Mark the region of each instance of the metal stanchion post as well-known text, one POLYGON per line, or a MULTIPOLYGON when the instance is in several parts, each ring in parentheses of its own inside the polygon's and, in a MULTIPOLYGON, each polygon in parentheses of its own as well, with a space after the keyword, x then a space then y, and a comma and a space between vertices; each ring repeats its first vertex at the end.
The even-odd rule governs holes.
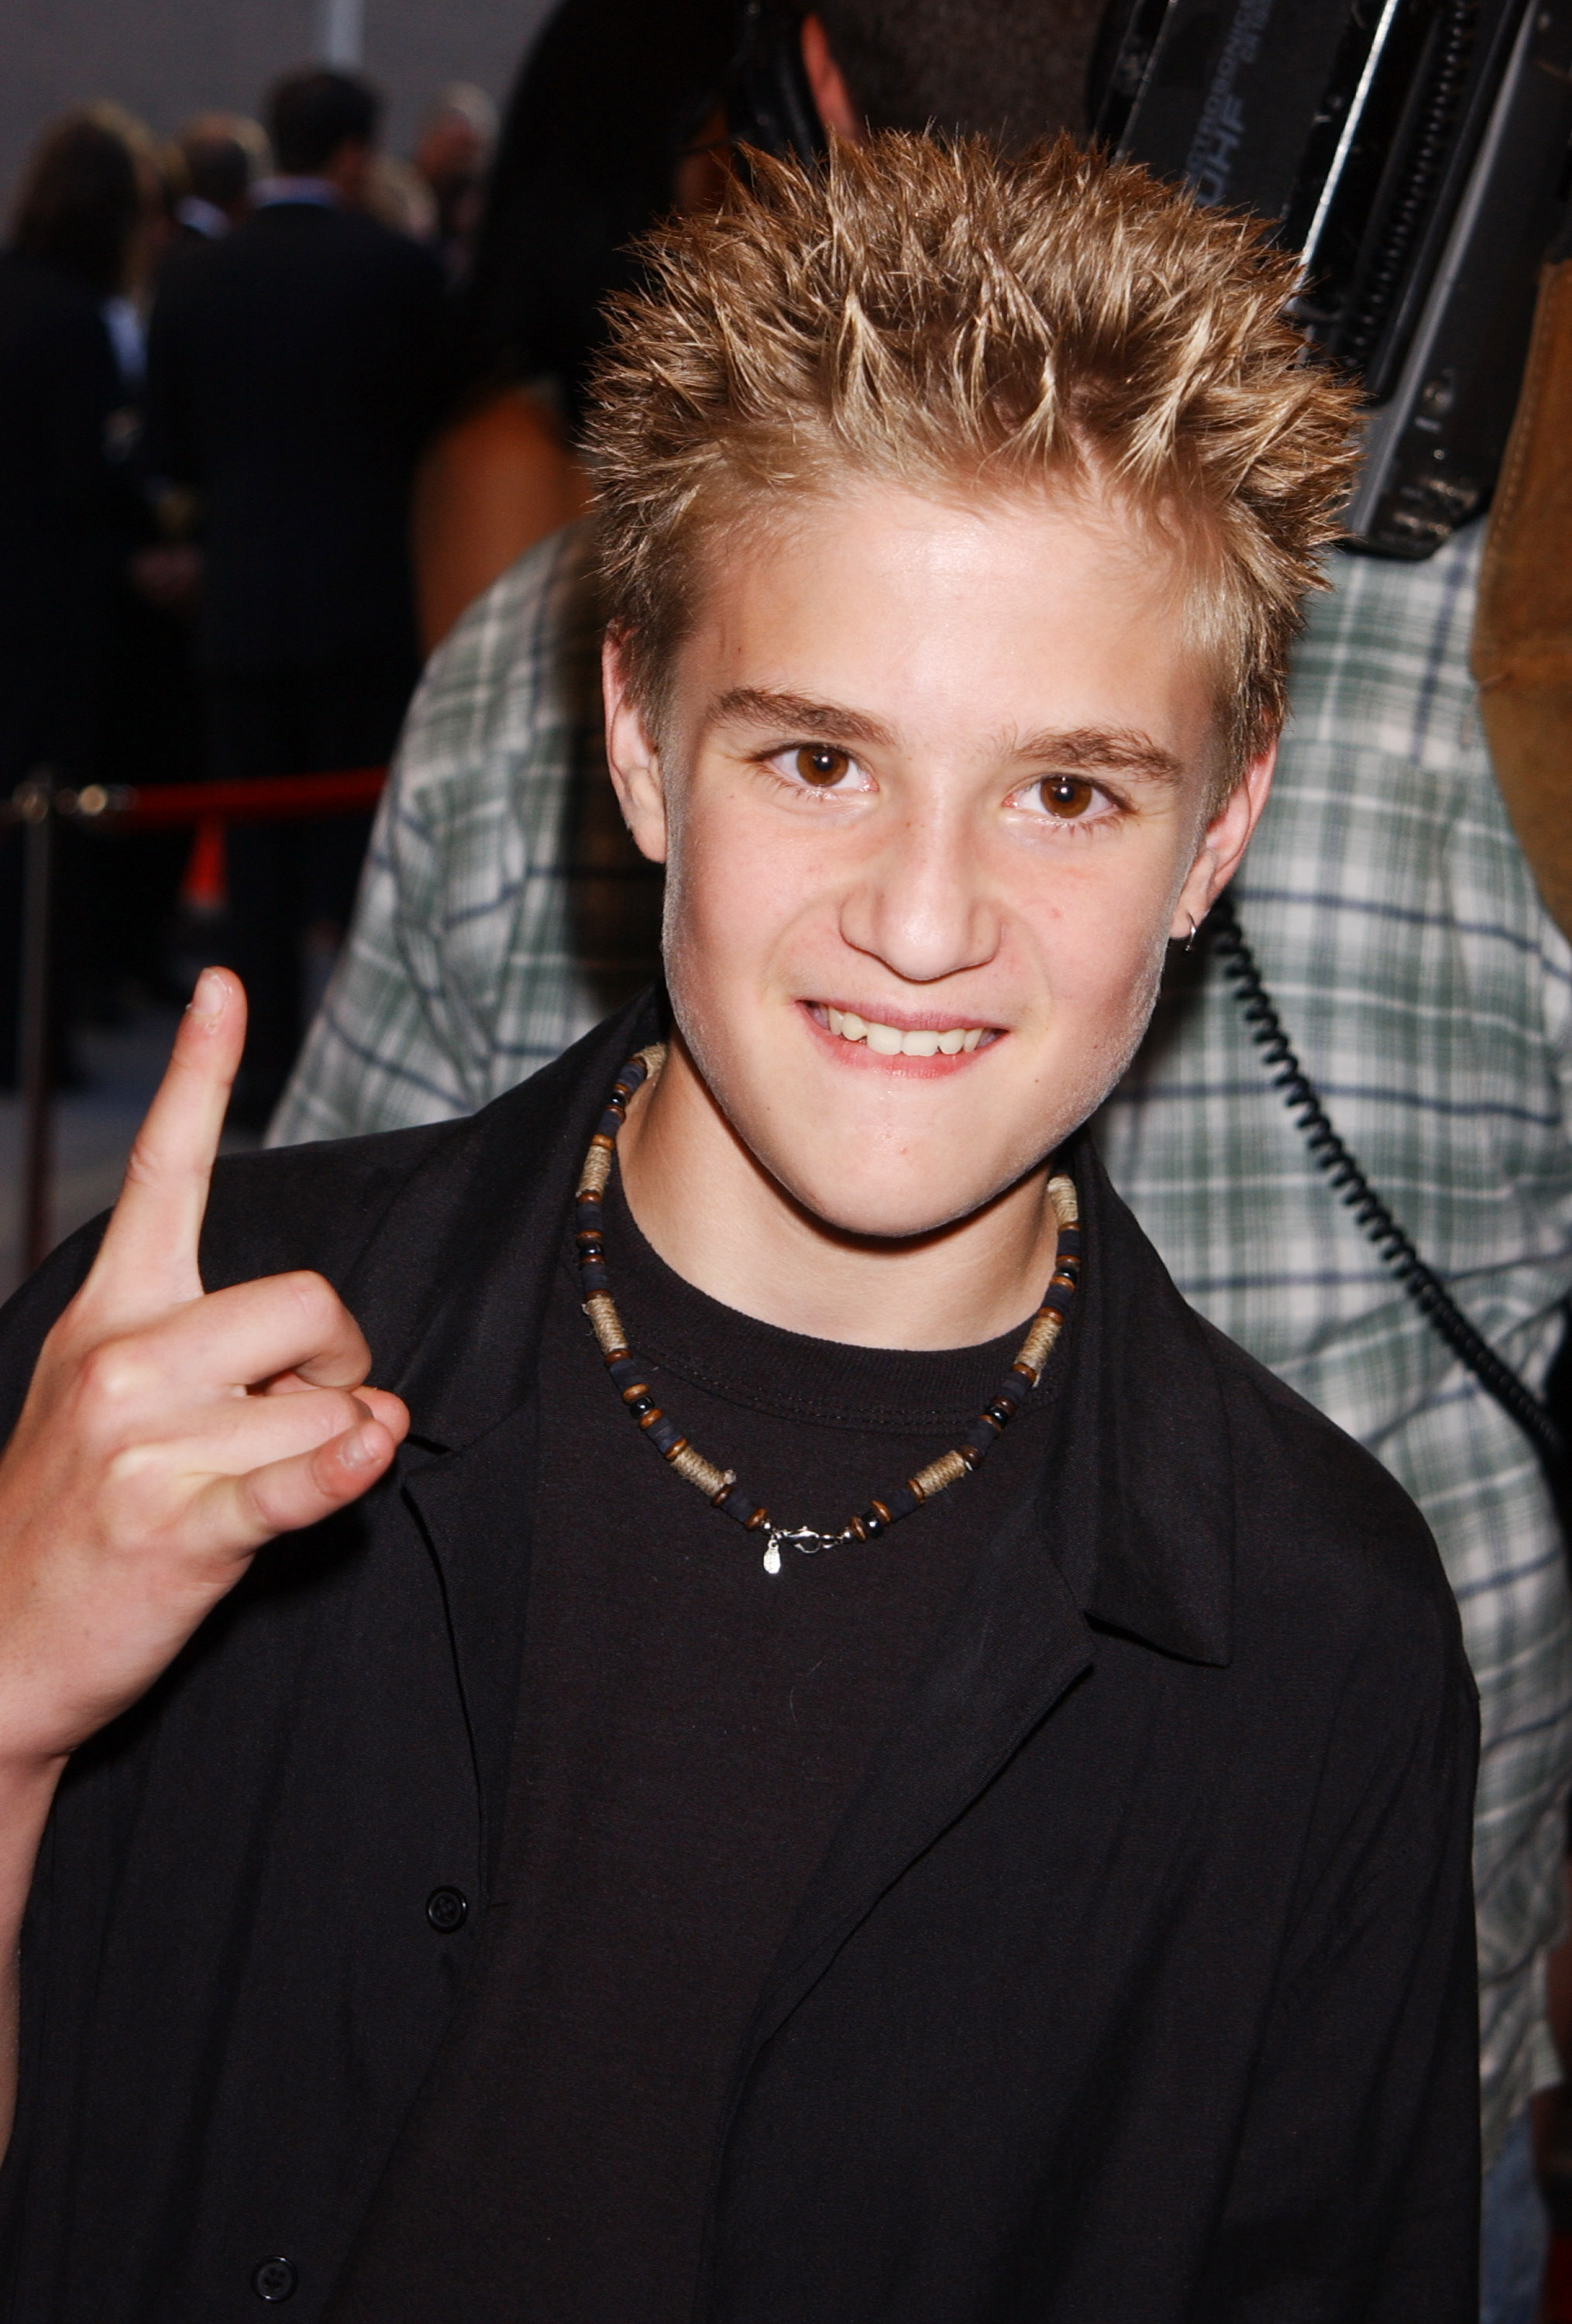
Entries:
POLYGON ((211 817, 267 821, 369 810, 381 794, 387 770, 376 767, 263 779, 135 787, 90 784, 80 789, 58 785, 53 769, 39 768, 0 805, 0 824, 18 823, 23 827, 24 865, 21 1042, 23 1111, 19 1251, 24 1276, 39 1265, 52 1246, 54 1218, 52 1193, 54 1013, 53 975, 57 825, 63 815, 89 826, 149 828, 197 825, 211 817))
POLYGON ((23 1276, 32 1272, 47 1254, 51 1243, 52 1083, 52 930, 55 837, 53 770, 41 768, 13 794, 13 805, 23 825, 24 889, 21 1024, 21 1061, 23 1102, 20 1247, 23 1276))

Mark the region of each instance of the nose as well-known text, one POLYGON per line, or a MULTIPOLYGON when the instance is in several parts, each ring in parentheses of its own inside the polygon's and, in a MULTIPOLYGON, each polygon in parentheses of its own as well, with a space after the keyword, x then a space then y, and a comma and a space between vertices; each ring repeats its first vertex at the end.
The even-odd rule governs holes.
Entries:
POLYGON ((987 964, 996 954, 1002 936, 1001 910, 991 891, 978 846, 961 818, 935 810, 913 810, 887 828, 841 904, 840 930, 846 943, 911 983, 927 984, 987 964))

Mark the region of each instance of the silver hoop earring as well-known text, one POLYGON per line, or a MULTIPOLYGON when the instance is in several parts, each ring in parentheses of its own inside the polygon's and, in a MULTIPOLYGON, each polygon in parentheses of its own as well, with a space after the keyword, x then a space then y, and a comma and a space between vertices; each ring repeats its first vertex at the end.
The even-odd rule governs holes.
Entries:
POLYGON ((1198 931, 1198 925, 1193 914, 1188 914, 1189 920, 1189 933, 1182 948, 1188 953, 1193 951, 1198 931))

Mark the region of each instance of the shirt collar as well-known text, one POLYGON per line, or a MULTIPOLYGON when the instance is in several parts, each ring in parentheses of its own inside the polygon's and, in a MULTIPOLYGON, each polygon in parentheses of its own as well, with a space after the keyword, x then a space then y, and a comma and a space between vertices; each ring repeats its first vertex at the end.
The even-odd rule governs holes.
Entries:
POLYGON ((1236 1490, 1231 1434, 1212 1331, 1182 1299, 1149 1240, 1112 1185, 1088 1135, 1082 1131, 1066 1147, 1080 1200, 1085 1258, 1057 1434, 1058 1452, 1040 1483, 1039 1519, 1070 1590, 1087 1618, 1188 1660, 1221 1665, 1231 1660, 1236 1490))
POLYGON ((338 206, 339 198, 334 187, 326 180, 317 176, 279 174, 261 179, 254 189, 252 201, 254 210, 294 203, 333 209, 338 206))
POLYGON ((178 223, 210 239, 221 239, 230 231, 230 221, 227 214, 216 205, 198 196, 189 194, 177 203, 175 213, 178 223))

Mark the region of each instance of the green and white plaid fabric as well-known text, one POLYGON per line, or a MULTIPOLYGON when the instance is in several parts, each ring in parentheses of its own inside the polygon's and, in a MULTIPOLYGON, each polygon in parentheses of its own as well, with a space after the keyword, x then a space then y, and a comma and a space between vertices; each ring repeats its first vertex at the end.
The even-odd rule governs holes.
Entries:
MULTIPOLYGON (((1459 1305, 1508 1360, 1538 1386, 1558 1345, 1572 1261, 1572 953, 1543 909, 1499 799, 1467 669, 1482 528, 1417 567, 1338 558, 1336 594, 1317 603, 1295 660, 1290 725, 1275 789, 1234 890, 1240 918, 1290 1038, 1338 1130, 1459 1305)), ((1520 1432, 1462 1368, 1387 1271, 1315 1166, 1218 972, 1197 951, 1178 969, 1140 1057, 1096 1125, 1111 1173, 1193 1304, 1382 1459, 1426 1513, 1456 1593, 1482 1705, 1484 1750, 1475 1822, 1487 2152, 1535 2088, 1558 2075, 1543 2019, 1541 1956, 1561 1931, 1565 1794, 1572 1767, 1572 1629, 1564 1553, 1539 1468, 1520 1432)))
POLYGON ((305 1142, 452 1118, 474 1111, 538 1069, 649 982, 658 967, 661 880, 627 838, 607 778, 602 742, 600 643, 587 526, 555 534, 525 556, 472 607, 432 659, 411 706, 370 844, 353 927, 268 1136, 270 1144, 305 1142))
MULTIPOLYGON (((1242 918, 1300 1055, 1352 1148, 1466 1309, 1512 1362, 1537 1382, 1555 1349, 1572 1268, 1572 957, 1539 902, 1491 777, 1466 668, 1480 541, 1475 530, 1418 567, 1339 558, 1299 648, 1278 784, 1237 890, 1242 918)), ((1142 1055, 1098 1124, 1112 1173, 1193 1303, 1376 1452, 1425 1509, 1457 1593, 1484 1719, 1477 1853, 1487 2152, 1534 2089, 1556 2074, 1543 2010, 1542 1954, 1559 1934, 1564 1798, 1572 1769, 1572 1619, 1561 1548, 1539 1471, 1518 1432, 1463 1371, 1387 1274, 1315 1168, 1216 972, 1199 946, 1177 974, 1142 1055)), ((273 1142, 342 1135, 448 1117, 477 1108, 556 1053, 652 971, 658 893, 608 808, 596 685, 597 632, 583 528, 542 543, 479 601, 433 662, 415 705, 380 817, 353 932, 273 1132, 273 1142)))

